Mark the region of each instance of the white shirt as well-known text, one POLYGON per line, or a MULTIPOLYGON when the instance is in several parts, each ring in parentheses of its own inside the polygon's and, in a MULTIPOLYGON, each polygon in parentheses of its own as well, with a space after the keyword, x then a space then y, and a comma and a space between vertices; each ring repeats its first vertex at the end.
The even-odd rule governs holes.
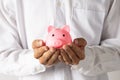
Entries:
POLYGON ((11 75, 16 75, 20 77, 20 80, 108 80, 107 73, 111 71, 120 70, 120 0, 0 0, 0 73, 11 75), (86 57, 84 60, 80 61, 78 65, 75 65, 69 66, 62 63, 59 63, 54 66, 47 68, 44 65, 40 64, 38 60, 33 57, 34 52, 33 51, 31 47, 32 41, 36 39, 44 39, 47 34, 47 29, 49 25, 53 25, 57 27, 61 27, 66 24, 69 25, 71 30, 70 33, 73 39, 80 37, 84 37, 87 41, 88 43, 86 47, 85 52, 86 57))

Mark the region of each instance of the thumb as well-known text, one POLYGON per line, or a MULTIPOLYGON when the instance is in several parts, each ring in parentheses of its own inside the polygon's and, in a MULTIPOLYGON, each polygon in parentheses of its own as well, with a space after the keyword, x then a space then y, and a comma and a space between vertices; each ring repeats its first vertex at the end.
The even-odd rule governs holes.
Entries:
POLYGON ((33 49, 38 48, 45 45, 44 41, 39 39, 35 40, 32 42, 32 47, 33 49))
POLYGON ((78 38, 74 39, 73 43, 80 47, 85 47, 87 43, 87 41, 83 38, 78 38))

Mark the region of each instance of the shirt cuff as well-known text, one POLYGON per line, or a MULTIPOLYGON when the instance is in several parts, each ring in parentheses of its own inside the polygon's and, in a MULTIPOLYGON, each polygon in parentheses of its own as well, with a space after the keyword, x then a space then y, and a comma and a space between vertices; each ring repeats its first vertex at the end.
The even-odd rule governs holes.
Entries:
POLYGON ((34 58, 34 52, 32 50, 28 52, 30 53, 23 56, 25 57, 21 56, 20 64, 24 65, 23 66, 21 70, 20 71, 20 75, 23 76, 29 75, 33 75, 37 74, 41 72, 44 72, 46 69, 46 67, 42 64, 39 63, 39 60, 34 58), (23 57, 23 58, 22 59, 22 57, 23 57), (22 75, 21 74, 22 72, 22 75))
POLYGON ((95 57, 92 51, 91 47, 86 46, 85 49, 85 59, 80 61, 78 65, 72 65, 71 68, 73 70, 77 69, 79 72, 85 75, 89 75, 90 71, 91 68, 92 70, 92 67, 94 63, 93 64, 94 60, 94 56, 95 57))

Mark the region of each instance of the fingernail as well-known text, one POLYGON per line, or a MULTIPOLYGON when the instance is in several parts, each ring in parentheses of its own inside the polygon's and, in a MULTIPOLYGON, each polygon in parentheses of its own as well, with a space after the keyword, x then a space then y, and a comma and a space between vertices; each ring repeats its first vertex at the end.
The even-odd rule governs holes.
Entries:
POLYGON ((43 42, 41 41, 39 41, 39 46, 42 46, 43 44, 43 42))
POLYGON ((45 47, 46 52, 48 49, 48 47, 45 47))
POLYGON ((66 49, 67 45, 63 45, 63 49, 66 49))
POLYGON ((56 51, 56 49, 51 47, 50 50, 52 52, 56 51))

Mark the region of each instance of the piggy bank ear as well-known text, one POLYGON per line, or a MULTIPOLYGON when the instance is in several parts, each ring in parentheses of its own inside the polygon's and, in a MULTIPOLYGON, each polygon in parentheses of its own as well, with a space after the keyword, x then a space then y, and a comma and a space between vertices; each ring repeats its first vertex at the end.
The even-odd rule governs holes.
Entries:
POLYGON ((68 32, 70 32, 70 27, 67 25, 65 25, 62 29, 68 32))
POLYGON ((49 32, 55 29, 55 27, 50 25, 48 28, 48 32, 49 32))

